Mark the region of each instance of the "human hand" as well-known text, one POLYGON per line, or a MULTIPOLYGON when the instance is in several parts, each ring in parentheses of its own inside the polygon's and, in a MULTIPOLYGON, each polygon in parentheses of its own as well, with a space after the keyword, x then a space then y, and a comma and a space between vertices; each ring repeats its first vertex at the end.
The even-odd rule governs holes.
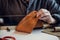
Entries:
POLYGON ((40 17, 39 18, 39 19, 44 21, 50 24, 51 23, 55 23, 55 19, 51 16, 51 14, 48 10, 44 9, 40 9, 37 14, 37 18, 39 15, 40 17), (40 16, 40 15, 41 15, 42 16, 40 16))

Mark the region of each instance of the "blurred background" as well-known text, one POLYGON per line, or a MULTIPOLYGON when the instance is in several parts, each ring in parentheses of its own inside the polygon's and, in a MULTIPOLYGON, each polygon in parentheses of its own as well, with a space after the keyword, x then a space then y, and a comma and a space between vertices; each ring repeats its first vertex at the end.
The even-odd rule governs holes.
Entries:
MULTIPOLYGON (((9 15, 8 13, 7 15, 3 14, 0 13, 0 25, 17 25, 20 21, 26 14, 19 14, 17 15, 16 14, 14 15, 11 13, 11 11, 9 13, 13 15, 9 15)), ((58 3, 58 5, 60 5, 60 0, 56 0, 57 3, 58 3)), ((19 10, 18 12, 15 12, 15 13, 19 13, 19 11, 22 13, 24 12, 24 13, 27 13, 24 11, 22 12, 18 9, 19 10)), ((5 11, 3 13, 6 13, 5 11)), ((24 6, 23 8, 25 8, 24 6)), ((3 10, 5 10, 4 8, 3 10)), ((2 10, 0 10, 1 12, 2 10)), ((10 6, 11 6, 11 3, 10 6)), ((27 4, 25 6, 26 6, 27 4)), ((6 9, 6 10, 8 10, 6 9)), ((10 1, 9 1, 10 2, 10 1)), ((22 5, 23 6, 23 5, 22 5)), ((14 13, 14 12, 13 13, 14 13)))

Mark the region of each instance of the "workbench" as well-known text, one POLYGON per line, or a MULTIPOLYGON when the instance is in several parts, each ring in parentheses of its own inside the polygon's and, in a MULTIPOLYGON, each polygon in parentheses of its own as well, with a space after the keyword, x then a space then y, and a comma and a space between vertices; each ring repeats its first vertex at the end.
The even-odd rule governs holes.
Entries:
POLYGON ((59 37, 49 34, 41 32, 44 30, 40 29, 33 30, 31 34, 24 33, 15 31, 15 28, 16 26, 0 26, 0 38, 1 38, 5 36, 12 36, 16 38, 16 40, 60 40, 59 37), (12 30, 8 31, 6 29, 7 27, 12 30))

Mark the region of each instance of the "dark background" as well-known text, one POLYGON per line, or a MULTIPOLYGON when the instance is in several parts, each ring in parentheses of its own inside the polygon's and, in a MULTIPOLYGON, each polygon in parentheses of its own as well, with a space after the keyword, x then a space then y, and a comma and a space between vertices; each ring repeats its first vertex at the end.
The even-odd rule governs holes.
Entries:
POLYGON ((56 1, 60 6, 60 0, 56 0, 56 1))
MULTIPOLYGON (((5 23, 1 24, 0 25, 17 25, 18 23, 19 22, 15 23, 17 22, 13 20, 11 20, 11 18, 5 17, 4 18, 4 22, 5 23), (6 24, 6 22, 7 22, 7 23, 6 24)), ((60 6, 60 0, 56 0, 56 1, 60 6)), ((20 18, 21 20, 24 16, 20 18)), ((14 18, 12 18, 12 19, 13 19, 14 18)), ((19 21, 20 21, 20 20, 19 19, 19 21)))

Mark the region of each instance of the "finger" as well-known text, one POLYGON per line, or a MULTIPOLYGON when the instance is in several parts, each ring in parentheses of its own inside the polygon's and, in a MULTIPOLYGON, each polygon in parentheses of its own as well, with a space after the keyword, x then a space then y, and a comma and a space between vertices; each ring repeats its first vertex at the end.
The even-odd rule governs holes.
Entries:
POLYGON ((41 17, 40 20, 47 21, 49 20, 49 16, 43 16, 45 17, 41 17))
POLYGON ((41 17, 42 13, 41 12, 37 12, 37 17, 41 17))
POLYGON ((39 19, 41 20, 46 20, 48 18, 46 17, 42 18, 39 19))
POLYGON ((42 15, 41 18, 49 17, 49 15, 42 15))
POLYGON ((45 16, 46 15, 50 15, 50 12, 49 11, 45 9, 41 9, 45 16))

